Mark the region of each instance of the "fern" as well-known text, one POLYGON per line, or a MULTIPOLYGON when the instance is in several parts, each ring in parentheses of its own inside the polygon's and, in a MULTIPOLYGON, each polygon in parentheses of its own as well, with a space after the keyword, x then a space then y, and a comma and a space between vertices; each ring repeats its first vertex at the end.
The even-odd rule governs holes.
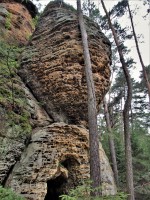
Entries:
POLYGON ((3 200, 26 200, 24 198, 14 193, 11 189, 5 188, 4 189, 1 185, 0 187, 0 199, 3 200))

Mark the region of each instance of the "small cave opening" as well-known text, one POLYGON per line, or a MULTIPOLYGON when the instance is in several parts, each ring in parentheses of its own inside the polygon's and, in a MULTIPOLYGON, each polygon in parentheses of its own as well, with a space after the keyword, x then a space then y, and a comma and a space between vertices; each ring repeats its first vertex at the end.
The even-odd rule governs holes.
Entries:
POLYGON ((69 159, 67 159, 62 162, 61 161, 61 165, 67 169, 68 171, 72 164, 70 157, 69 159))
POLYGON ((75 184, 78 184, 76 178, 76 166, 79 164, 76 159, 72 158, 73 157, 69 158, 67 156, 67 158, 62 160, 62 162, 60 162, 60 166, 68 170, 68 178, 66 177, 62 174, 55 178, 47 181, 47 193, 44 200, 60 200, 60 195, 67 194, 69 189, 73 188, 78 185, 75 184))
POLYGON ((51 180, 49 180, 47 182, 47 193, 44 200, 60 200, 59 196, 63 194, 62 187, 67 181, 67 179, 61 175, 56 178, 51 180))

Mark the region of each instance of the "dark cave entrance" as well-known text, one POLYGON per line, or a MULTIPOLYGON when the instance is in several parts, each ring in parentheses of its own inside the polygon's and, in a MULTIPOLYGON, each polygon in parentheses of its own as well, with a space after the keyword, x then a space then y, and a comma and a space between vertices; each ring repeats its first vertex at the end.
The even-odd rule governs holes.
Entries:
POLYGON ((51 180, 48 180, 47 183, 47 193, 44 200, 60 200, 59 196, 63 194, 62 192, 63 192, 61 188, 63 187, 61 186, 67 182, 67 180, 61 175, 55 179, 51 180))
POLYGON ((75 160, 77 159, 72 158, 68 158, 64 160, 60 163, 60 165, 68 170, 68 178, 64 177, 62 174, 54 179, 48 180, 47 183, 47 193, 44 200, 60 200, 59 196, 67 193, 69 188, 71 187, 72 188, 78 184, 76 178, 76 171, 75 169, 78 164, 80 164, 75 160))

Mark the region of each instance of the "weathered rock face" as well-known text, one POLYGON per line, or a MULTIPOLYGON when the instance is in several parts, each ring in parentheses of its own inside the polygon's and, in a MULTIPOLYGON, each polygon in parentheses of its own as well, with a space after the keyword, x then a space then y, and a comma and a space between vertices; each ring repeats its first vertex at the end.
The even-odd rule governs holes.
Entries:
MULTIPOLYGON (((6 71, 8 70, 7 62, 7 58, 10 60, 8 52, 8 57, 1 56, 0 63, 0 184, 5 185, 8 175, 12 170, 14 166, 20 157, 22 152, 25 147, 25 141, 30 135, 31 131, 27 130, 27 126, 30 130, 31 126, 27 123, 29 123, 29 116, 30 116, 33 126, 36 126, 33 124, 39 124, 38 117, 32 120, 32 117, 39 116, 39 109, 34 109, 34 105, 29 104, 34 101, 31 94, 29 95, 29 92, 20 79, 15 73, 14 66, 10 66, 11 68, 11 72, 6 71), (13 89, 13 95, 11 94, 13 89)), ((5 43, 4 53, 6 49, 10 52, 11 51, 15 51, 11 45, 12 44, 18 46, 26 44, 28 40, 27 36, 31 35, 34 29, 34 24, 32 28, 32 17, 34 17, 37 12, 36 7, 29 1, 25 3, 20 0, 0 0, 0 43, 5 43), (10 50, 7 49, 9 44, 10 50)), ((14 57, 11 61, 16 63, 17 57, 14 52, 14 57)), ((44 122, 42 119, 42 123, 44 122)))
POLYGON ((33 16, 34 18, 37 13, 37 10, 35 6, 29 1, 25 3, 25 1, 17 0, 0 0, 0 40, 2 40, 3 39, 11 44, 17 44, 22 45, 26 44, 29 38, 32 34, 34 29, 34 26, 32 18, 33 16))
MULTIPOLYGON (((45 10, 34 33, 31 41, 22 55, 21 67, 19 73, 30 90, 29 90, 21 82, 17 82, 17 87, 21 87, 25 94, 27 102, 26 110, 30 115, 30 123, 32 127, 31 135, 23 135, 26 137, 17 136, 17 138, 13 139, 6 136, 7 145, 11 143, 10 148, 0 162, 0 183, 6 186, 9 186, 18 193, 23 195, 28 200, 44 200, 52 199, 57 200, 59 195, 64 194, 84 180, 89 178, 89 151, 87 123, 87 91, 84 70, 84 66, 81 39, 76 12, 71 10, 71 8, 64 4, 58 5, 55 3, 50 3, 45 10), (39 105, 42 104, 43 108, 39 105)), ((109 66, 110 60, 110 47, 109 42, 101 32, 96 24, 90 21, 86 18, 86 22, 94 77, 96 90, 97 102, 97 109, 104 95, 108 89, 110 72, 109 66)), ((100 155, 102 164, 101 169, 103 185, 103 194, 116 194, 116 188, 112 171, 105 153, 100 144, 100 155)), ((7 0, 2 2, 5 6, 9 1, 7 0)), ((17 0, 12 4, 19 6, 16 2, 17 0)), ((22 37, 18 38, 22 43, 22 37)), ((3 139, 2 144, 6 144, 3 139)), ((18 80, 20 78, 14 77, 18 80)))
MULTIPOLYGON (((59 121, 71 124, 85 124, 87 121, 87 90, 84 69, 83 53, 79 26, 76 11, 72 11, 69 7, 64 4, 60 5, 56 3, 50 3, 46 8, 33 35, 31 43, 23 54, 20 72, 21 76, 33 92, 37 99, 41 102, 48 113, 57 123, 59 121)), ((88 35, 89 46, 91 55, 92 64, 96 95, 97 99, 97 109, 108 88, 109 84, 110 71, 109 67, 110 61, 110 43, 100 30, 98 25, 86 18, 85 18, 88 35)))
MULTIPOLYGON (((69 125, 62 123, 53 123, 53 124, 40 129, 34 131, 32 135, 31 142, 28 147, 23 154, 20 161, 15 167, 13 171, 13 175, 7 184, 9 185, 18 192, 23 195, 28 199, 36 200, 51 199, 57 199, 59 195, 66 193, 70 189, 78 185, 85 179, 85 180, 89 179, 89 169, 88 146, 88 131, 84 128, 74 125, 69 125)), ((116 191, 112 172, 109 163, 105 154, 101 146, 100 147, 100 155, 102 163, 101 170, 102 170, 103 194, 115 194, 116 191)))
MULTIPOLYGON (((55 186, 55 181, 58 182, 58 188, 55 189, 59 195, 63 193, 71 187, 76 186, 79 182, 81 177, 87 178, 89 176, 88 163, 88 146, 87 133, 85 129, 61 123, 55 123, 51 125, 38 130, 33 134, 31 139, 32 143, 30 144, 16 167, 15 167, 11 183, 11 187, 20 193, 25 195, 28 199, 42 199, 46 196, 47 190, 47 186, 49 180, 51 180, 55 186)), ((49 197, 53 198, 53 192, 49 197)))
MULTIPOLYGON (((0 154, 0 185, 5 185, 7 181, 9 175, 20 158, 22 153, 30 141, 31 134, 31 130, 27 131, 25 127, 23 129, 22 127, 17 124, 22 122, 18 120, 17 121, 13 120, 13 127, 11 126, 11 122, 7 115, 7 118, 6 116, 8 113, 7 109, 3 106, 1 104, 1 100, 0 103, 0 154)), ((50 119, 46 112, 38 105, 38 103, 31 93, 19 79, 16 75, 15 79, 17 83, 16 85, 18 88, 18 92, 22 92, 24 97, 18 97, 24 101, 26 101, 21 106, 26 108, 22 117, 22 120, 26 120, 24 118, 24 114, 26 114, 30 115, 30 122, 29 129, 31 126, 33 130, 37 128, 38 127, 40 128, 48 125, 52 123, 52 119, 50 119)), ((18 117, 19 120, 19 116, 14 114, 13 113, 13 118, 18 117)), ((15 100, 17 99, 16 97, 15 100)))

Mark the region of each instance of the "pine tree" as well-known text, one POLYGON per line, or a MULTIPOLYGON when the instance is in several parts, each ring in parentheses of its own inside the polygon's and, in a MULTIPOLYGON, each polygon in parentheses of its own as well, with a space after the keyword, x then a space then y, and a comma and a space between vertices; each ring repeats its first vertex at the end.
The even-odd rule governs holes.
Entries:
POLYGON ((132 160, 131 145, 131 141, 130 137, 131 137, 129 125, 129 111, 131 106, 132 94, 132 85, 130 75, 124 57, 120 43, 118 39, 118 35, 117 35, 113 26, 111 22, 110 17, 107 11, 103 0, 101 0, 102 5, 107 17, 110 29, 111 29, 115 42, 117 47, 120 59, 126 80, 127 84, 127 98, 126 98, 123 112, 124 124, 124 128, 125 146, 126 166, 126 173, 127 189, 128 195, 129 193, 128 200, 134 200, 134 192, 133 177, 132 160))
POLYGON ((104 98, 103 103, 104 109, 104 113, 107 127, 109 136, 108 135, 109 142, 109 146, 111 158, 112 166, 114 174, 116 184, 117 184, 118 187, 119 185, 118 171, 117 164, 116 153, 114 140, 112 131, 110 117, 108 109, 108 105, 106 99, 107 98, 104 98))
MULTIPOLYGON (((77 6, 78 16, 81 34, 83 47, 84 56, 84 60, 86 77, 87 86, 88 94, 88 115, 89 131, 89 135, 90 155, 90 176, 92 183, 92 187, 94 188, 98 188, 101 184, 100 166, 99 147, 99 142, 97 126, 97 119, 96 100, 95 91, 93 78, 92 71, 90 55, 89 50, 87 37, 87 33, 85 28, 83 16, 81 8, 81 1, 79 0, 77 0, 77 6)), ((98 190, 96 190, 92 192, 92 196, 98 196, 100 195, 100 191, 98 190)))
POLYGON ((137 51, 139 58, 142 68, 143 75, 145 82, 146 87, 147 87, 149 99, 149 105, 150 103, 150 83, 148 79, 148 76, 146 72, 145 67, 141 54, 139 47, 138 41, 134 26, 133 18, 129 4, 129 1, 127 0, 127 5, 129 13, 131 24, 134 38, 136 46, 137 51))
MULTIPOLYGON (((121 0, 123 1, 119 1, 117 5, 116 4, 110 12, 111 17, 113 15, 116 17, 122 17, 127 11, 128 10, 131 23, 132 31, 131 38, 132 36, 133 35, 136 46, 137 51, 138 55, 142 68, 143 76, 145 81, 145 85, 147 88, 147 93, 149 97, 149 105, 150 103, 150 83, 148 79, 148 74, 146 72, 144 63, 142 57, 140 50, 138 41, 135 29, 135 26, 134 25, 132 12, 130 8, 129 1, 127 0, 121 0)), ((149 4, 149 0, 144 2, 146 3, 144 4, 149 4)))

